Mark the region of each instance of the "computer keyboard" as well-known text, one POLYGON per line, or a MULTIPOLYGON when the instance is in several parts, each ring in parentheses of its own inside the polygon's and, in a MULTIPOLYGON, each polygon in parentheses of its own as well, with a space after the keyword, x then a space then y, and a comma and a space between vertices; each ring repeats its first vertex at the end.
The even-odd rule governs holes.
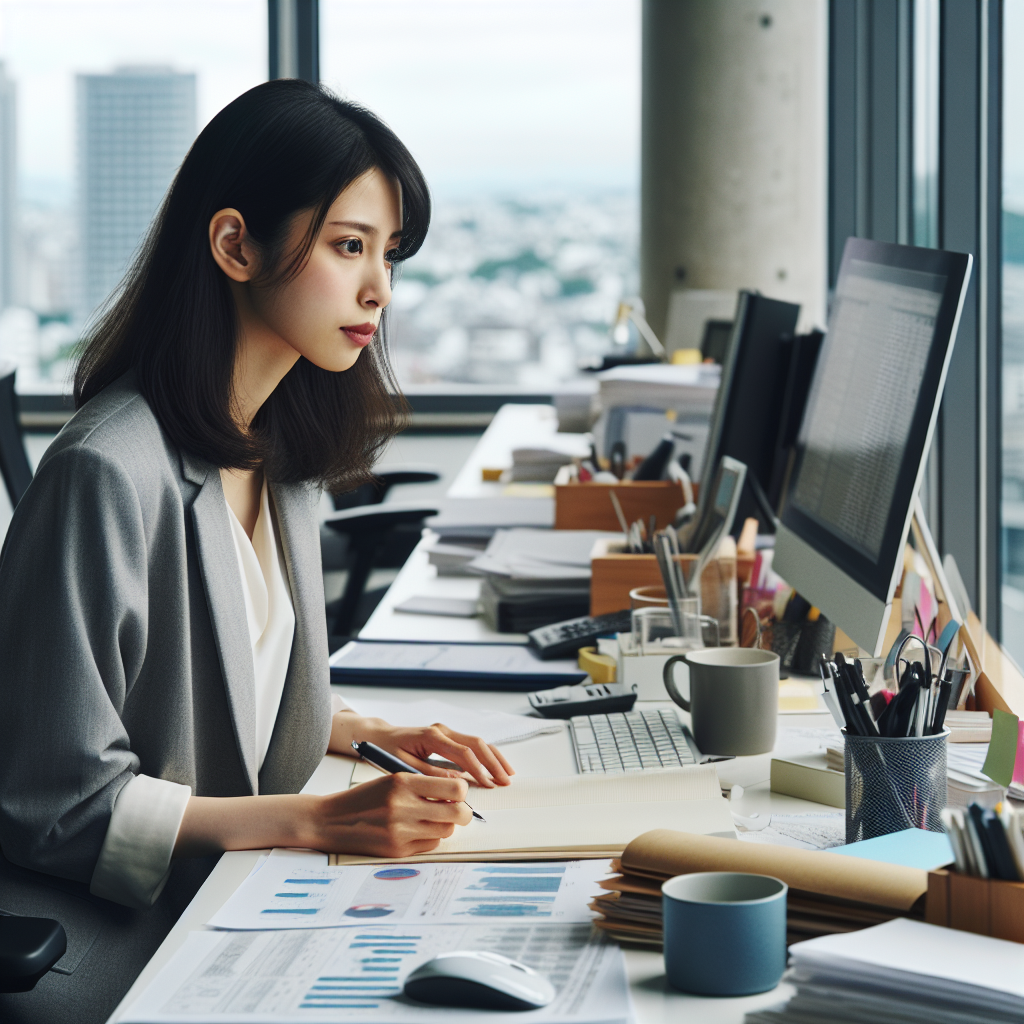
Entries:
POLYGON ((673 710, 663 709, 580 716, 571 718, 573 742, 580 773, 619 773, 685 766, 698 763, 684 730, 673 710))

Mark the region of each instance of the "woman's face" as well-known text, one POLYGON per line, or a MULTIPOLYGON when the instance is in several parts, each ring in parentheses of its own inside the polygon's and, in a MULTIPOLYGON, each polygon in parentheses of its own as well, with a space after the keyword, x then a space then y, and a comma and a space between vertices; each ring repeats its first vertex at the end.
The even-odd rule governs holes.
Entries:
MULTIPOLYGON (((384 308, 391 301, 390 258, 398 247, 402 230, 400 191, 396 184, 376 168, 352 182, 333 203, 302 271, 282 285, 251 288, 252 310, 269 328, 299 354, 317 366, 335 372, 349 369, 375 334, 384 308)), ((292 225, 286 251, 299 247, 313 214, 303 212, 292 225)))

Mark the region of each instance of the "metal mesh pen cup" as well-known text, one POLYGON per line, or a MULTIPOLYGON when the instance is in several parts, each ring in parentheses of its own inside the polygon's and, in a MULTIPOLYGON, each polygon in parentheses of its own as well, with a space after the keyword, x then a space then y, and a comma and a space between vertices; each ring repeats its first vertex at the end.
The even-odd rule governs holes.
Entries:
POLYGON ((943 832, 939 814, 947 802, 947 745, 949 730, 933 736, 888 738, 853 736, 844 731, 845 743, 846 842, 851 843, 911 828, 943 832))

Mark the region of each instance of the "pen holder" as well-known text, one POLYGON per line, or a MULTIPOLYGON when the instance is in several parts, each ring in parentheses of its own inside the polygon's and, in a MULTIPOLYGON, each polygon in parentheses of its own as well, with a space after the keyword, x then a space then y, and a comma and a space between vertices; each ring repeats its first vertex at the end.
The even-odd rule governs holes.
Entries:
POLYGON ((851 843, 911 828, 942 832, 940 813, 947 801, 947 745, 949 730, 933 736, 888 738, 854 736, 843 730, 845 738, 846 842, 851 843))

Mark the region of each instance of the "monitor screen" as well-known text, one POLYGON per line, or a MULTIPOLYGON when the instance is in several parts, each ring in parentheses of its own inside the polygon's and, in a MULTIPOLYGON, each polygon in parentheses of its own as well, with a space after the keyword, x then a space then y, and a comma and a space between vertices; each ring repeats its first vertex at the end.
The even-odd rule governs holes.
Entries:
POLYGON ((831 324, 798 439, 803 451, 800 470, 789 496, 794 505, 872 560, 878 559, 931 347, 947 280, 947 276, 851 260, 836 290, 831 324))
MULTIPOLYGON (((702 481, 702 491, 709 488, 721 456, 729 456, 743 463, 765 491, 770 491, 775 474, 776 445, 786 392, 789 353, 800 310, 799 305, 769 298, 754 292, 740 291, 735 324, 723 362, 722 379, 711 420, 702 481)), ((749 515, 758 515, 754 495, 749 491, 740 498, 737 527, 749 515)))
MULTIPOLYGON (((806 580, 789 579, 782 564, 777 570, 802 593, 805 586, 827 594, 827 581, 820 570, 829 564, 879 601, 889 603, 934 424, 969 274, 970 256, 857 239, 847 241, 831 307, 828 330, 818 358, 797 441, 794 469, 781 519, 789 534, 825 558, 806 580)), ((787 542, 787 558, 796 575, 800 562, 787 542)), ((808 592, 808 599, 825 607, 808 592)), ((842 626, 841 617, 829 615, 842 626)))

